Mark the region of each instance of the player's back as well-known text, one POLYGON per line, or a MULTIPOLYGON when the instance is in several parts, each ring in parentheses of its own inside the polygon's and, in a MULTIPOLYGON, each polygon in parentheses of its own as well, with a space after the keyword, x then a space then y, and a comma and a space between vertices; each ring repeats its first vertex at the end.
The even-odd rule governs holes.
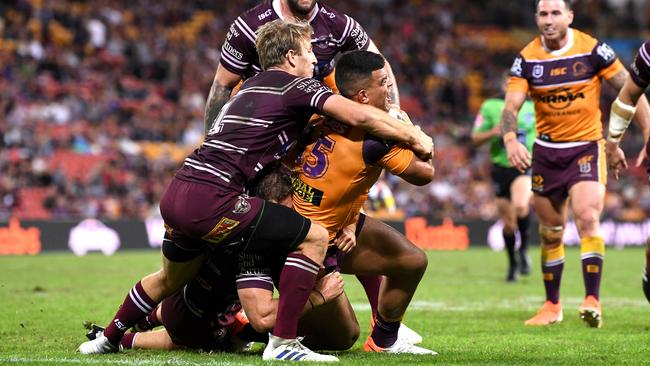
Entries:
POLYGON ((298 134, 306 125, 313 113, 321 113, 326 99, 332 95, 331 90, 313 79, 298 77, 282 71, 274 70, 259 74, 244 83, 239 93, 230 100, 222 109, 206 139, 184 162, 184 166, 177 172, 176 177, 185 180, 214 185, 234 194, 242 194, 245 186, 251 183, 260 171, 281 159, 297 138, 298 134))
POLYGON ((566 141, 594 141, 602 138, 602 126, 599 105, 601 85, 601 78, 608 79, 621 70, 622 66, 609 46, 582 32, 569 28, 567 45, 559 50, 553 51, 546 49, 541 37, 537 37, 523 49, 510 70, 513 77, 509 80, 508 91, 529 91, 535 105, 538 135, 544 140, 561 142, 566 141))

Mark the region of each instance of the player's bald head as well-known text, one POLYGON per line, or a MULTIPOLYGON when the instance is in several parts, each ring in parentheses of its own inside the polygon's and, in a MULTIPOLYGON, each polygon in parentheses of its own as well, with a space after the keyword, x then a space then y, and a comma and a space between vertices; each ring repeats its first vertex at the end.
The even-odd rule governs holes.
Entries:
POLYGON ((548 2, 549 1, 557 1, 562 2, 564 3, 567 10, 571 10, 572 9, 573 1, 571 0, 537 0, 536 3, 536 9, 539 9, 539 4, 544 1, 548 2))
POLYGON ((348 52, 342 55, 336 64, 335 77, 335 82, 337 87, 343 96, 350 97, 354 95, 360 90, 366 88, 371 83, 373 71, 380 70, 385 66, 386 60, 380 55, 373 52, 360 50, 348 52))

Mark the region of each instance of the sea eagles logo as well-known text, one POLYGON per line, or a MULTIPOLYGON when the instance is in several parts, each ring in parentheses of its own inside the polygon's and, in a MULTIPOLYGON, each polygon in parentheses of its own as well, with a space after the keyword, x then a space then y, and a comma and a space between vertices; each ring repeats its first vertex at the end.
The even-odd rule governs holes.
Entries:
POLYGON ((243 195, 238 197, 238 201, 235 205, 235 210, 234 208, 233 213, 238 214, 242 214, 246 213, 250 210, 251 206, 247 199, 248 197, 243 195))
POLYGON ((544 73, 544 66, 539 64, 536 65, 535 64, 532 70, 532 75, 533 77, 538 79, 542 77, 544 73))

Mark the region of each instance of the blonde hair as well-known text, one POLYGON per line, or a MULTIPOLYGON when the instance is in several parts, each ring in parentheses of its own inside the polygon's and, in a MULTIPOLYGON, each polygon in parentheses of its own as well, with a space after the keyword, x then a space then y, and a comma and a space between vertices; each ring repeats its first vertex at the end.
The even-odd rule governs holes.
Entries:
POLYGON ((263 70, 267 70, 270 67, 276 66, 284 63, 286 54, 289 50, 293 50, 300 55, 304 51, 302 41, 311 42, 311 37, 313 30, 311 26, 305 22, 287 22, 279 19, 262 25, 257 31, 256 46, 260 64, 263 70))

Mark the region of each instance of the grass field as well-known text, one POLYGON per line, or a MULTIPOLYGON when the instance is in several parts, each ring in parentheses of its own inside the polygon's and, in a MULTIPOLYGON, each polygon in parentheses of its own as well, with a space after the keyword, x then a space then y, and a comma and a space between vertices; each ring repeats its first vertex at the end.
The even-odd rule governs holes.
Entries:
MULTIPOLYGON (((601 329, 589 329, 577 318, 577 308, 584 294, 578 249, 568 249, 562 288, 565 319, 564 323, 542 328, 523 327, 523 321, 533 314, 543 300, 543 288, 536 259, 533 274, 515 284, 506 284, 503 280, 505 272, 505 254, 476 248, 465 252, 429 252, 429 267, 404 322, 424 336, 423 345, 439 352, 437 357, 390 356, 364 353, 360 346, 367 335, 369 311, 363 292, 354 278, 347 278, 346 289, 362 324, 362 337, 351 350, 338 355, 344 365, 365 365, 376 362, 385 365, 428 364, 455 365, 489 365, 504 364, 537 365, 571 364, 576 365, 636 365, 650 362, 646 352, 650 344, 650 307, 640 290, 640 278, 644 257, 643 249, 608 250, 602 289, 605 326, 601 329)), ((92 255, 78 258, 68 254, 47 254, 34 257, 0 257, 0 364, 151 365, 239 365, 262 364, 260 353, 249 355, 204 354, 190 352, 130 351, 116 355, 82 356, 75 353, 76 346, 84 340, 83 320, 92 320, 104 324, 110 319, 128 289, 142 276, 157 269, 160 254, 153 252, 123 252, 111 257, 92 255)), ((538 258, 539 250, 532 250, 533 257, 538 258)))

